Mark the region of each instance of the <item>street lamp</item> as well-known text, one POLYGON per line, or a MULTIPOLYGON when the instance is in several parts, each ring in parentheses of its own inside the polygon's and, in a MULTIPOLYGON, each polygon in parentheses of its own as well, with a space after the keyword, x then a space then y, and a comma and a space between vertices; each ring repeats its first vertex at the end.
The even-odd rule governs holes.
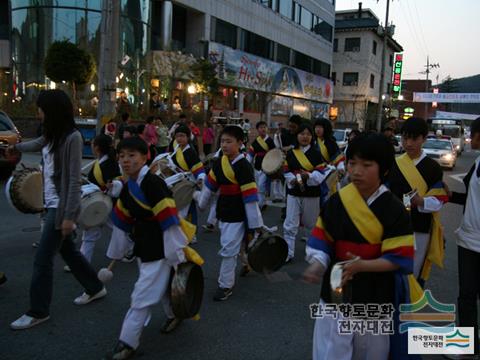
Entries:
POLYGON ((194 95, 196 92, 196 86, 194 84, 190 84, 187 88, 187 92, 191 95, 194 95))
POLYGON ((404 100, 404 96, 400 94, 398 97, 399 102, 400 101, 403 101, 404 100))

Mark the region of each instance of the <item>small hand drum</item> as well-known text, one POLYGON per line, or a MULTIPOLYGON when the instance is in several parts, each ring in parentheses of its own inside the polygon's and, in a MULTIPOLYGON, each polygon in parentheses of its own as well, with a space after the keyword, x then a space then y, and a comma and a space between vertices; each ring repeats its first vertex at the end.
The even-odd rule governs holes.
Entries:
POLYGON ((285 154, 279 149, 273 149, 268 151, 264 157, 262 161, 262 171, 267 175, 272 178, 279 178, 283 175, 282 167, 285 160, 285 154))
POLYGON ((43 181, 42 174, 38 169, 27 168, 15 172, 6 183, 5 190, 7 200, 11 206, 20 212, 30 214, 42 212, 44 208, 43 199, 43 181))
POLYGON ((179 264, 171 282, 171 302, 173 312, 177 318, 184 319, 191 318, 198 314, 202 303, 204 287, 204 283, 203 272, 201 267, 191 262, 187 262, 185 263, 179 264))
POLYGON ((110 197, 101 192, 97 186, 93 184, 89 184, 81 186, 82 190, 81 205, 80 214, 78 218, 78 225, 85 229, 87 229, 104 224, 107 221, 113 206, 110 197))
POLYGON ((280 236, 266 232, 261 235, 248 250, 248 261, 253 270, 260 273, 270 273, 279 270, 285 263, 288 253, 288 246, 285 240, 280 236))

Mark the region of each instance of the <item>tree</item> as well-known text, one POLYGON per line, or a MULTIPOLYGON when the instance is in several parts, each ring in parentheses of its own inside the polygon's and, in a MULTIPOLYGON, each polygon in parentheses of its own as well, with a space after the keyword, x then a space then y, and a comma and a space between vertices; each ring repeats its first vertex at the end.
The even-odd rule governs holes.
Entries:
POLYGON ((64 81, 70 83, 72 87, 74 104, 76 104, 76 86, 83 85, 91 81, 96 72, 96 65, 92 54, 80 48, 67 40, 53 42, 48 50, 47 55, 44 62, 45 72, 48 78, 55 82, 60 82, 64 81))
POLYGON ((206 95, 210 97, 218 93, 218 81, 216 75, 216 66, 206 59, 201 58, 192 66, 193 80, 196 85, 197 92, 201 94, 206 95))

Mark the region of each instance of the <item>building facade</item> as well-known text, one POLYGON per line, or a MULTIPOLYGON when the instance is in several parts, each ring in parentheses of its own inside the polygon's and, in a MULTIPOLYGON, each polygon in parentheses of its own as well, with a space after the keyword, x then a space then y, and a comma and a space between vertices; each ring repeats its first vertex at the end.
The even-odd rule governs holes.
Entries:
MULTIPOLYGON (((266 113, 268 119, 284 118, 294 113, 301 113, 304 117, 328 116, 328 107, 333 99, 333 88, 330 80, 332 59, 334 14, 334 0, 175 0, 175 1, 154 1, 152 35, 153 63, 166 64, 161 59, 167 49, 208 58, 216 64, 220 86, 220 95, 216 97, 213 105, 215 109, 229 111, 251 118, 266 113)), ((157 69, 161 88, 163 66, 157 69)))
MULTIPOLYGON (((338 113, 336 121, 338 127, 350 127, 364 129, 374 128, 379 94, 384 28, 380 25, 379 20, 370 9, 361 9, 361 2, 359 9, 336 12, 332 78, 335 84, 334 105, 337 109, 338 113)), ((387 43, 386 55, 385 80, 384 87, 386 100, 388 100, 391 89, 394 53, 403 51, 402 47, 392 38, 392 27, 389 27, 389 35, 387 43)))

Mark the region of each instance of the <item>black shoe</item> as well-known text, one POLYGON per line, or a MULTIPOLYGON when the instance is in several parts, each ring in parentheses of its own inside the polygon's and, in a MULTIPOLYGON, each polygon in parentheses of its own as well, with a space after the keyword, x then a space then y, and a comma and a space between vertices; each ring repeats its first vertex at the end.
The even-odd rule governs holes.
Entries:
POLYGON ((245 277, 251 270, 250 266, 248 265, 244 265, 241 270, 239 276, 241 277, 245 277))
POLYGON ((4 284, 7 280, 7 278, 3 272, 0 272, 0 285, 4 284))
POLYGON ((225 288, 221 288, 219 287, 216 291, 214 296, 213 299, 215 301, 223 301, 228 299, 232 294, 232 289, 225 288))
POLYGON ((110 360, 121 360, 128 359, 134 356, 135 352, 135 350, 131 347, 125 343, 121 341, 120 340, 112 351, 106 354, 105 359, 110 360))
POLYGON ((202 225, 202 229, 203 228, 205 232, 213 232, 215 230, 215 226, 212 224, 205 224, 207 225, 202 225))
POLYGON ((267 208, 267 205, 263 205, 260 210, 262 211, 260 212, 264 212, 267 208))
POLYGON ((37 248, 39 247, 40 243, 41 242, 37 241, 32 243, 32 247, 37 248))
POLYGON ((182 321, 182 319, 176 318, 168 318, 162 327, 160 331, 161 333, 166 334, 170 333, 178 327, 182 321))

